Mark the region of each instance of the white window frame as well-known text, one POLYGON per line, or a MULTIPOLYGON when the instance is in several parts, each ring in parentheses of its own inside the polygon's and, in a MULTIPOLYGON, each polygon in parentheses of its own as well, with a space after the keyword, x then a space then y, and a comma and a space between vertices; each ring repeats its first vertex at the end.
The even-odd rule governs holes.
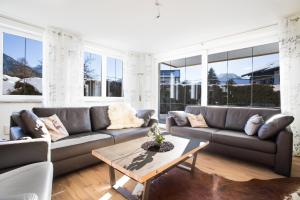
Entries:
MULTIPOLYGON (((0 102, 43 102, 44 97, 45 93, 45 85, 44 80, 42 81, 42 86, 43 90, 42 91, 42 95, 4 95, 3 92, 3 53, 4 49, 3 38, 4 33, 12 34, 30 39, 41 41, 43 43, 42 35, 40 34, 35 34, 25 31, 18 30, 11 28, 0 26, 0 79, 1 77, 0 86, 0 102)), ((45 78, 45 71, 43 68, 42 77, 43 79, 45 78)))
POLYGON ((101 96, 84 96, 84 101, 91 102, 97 102, 106 101, 104 102, 110 101, 114 102, 114 101, 118 102, 124 100, 124 79, 126 62, 127 62, 125 54, 121 53, 122 52, 115 51, 101 47, 98 46, 94 44, 90 44, 89 42, 85 42, 88 43, 84 45, 84 49, 83 52, 87 52, 97 54, 101 56, 102 60, 101 59, 102 64, 101 75, 101 96), (123 96, 121 97, 108 97, 106 91, 107 71, 107 58, 109 57, 122 60, 123 64, 122 77, 122 92, 123 96))

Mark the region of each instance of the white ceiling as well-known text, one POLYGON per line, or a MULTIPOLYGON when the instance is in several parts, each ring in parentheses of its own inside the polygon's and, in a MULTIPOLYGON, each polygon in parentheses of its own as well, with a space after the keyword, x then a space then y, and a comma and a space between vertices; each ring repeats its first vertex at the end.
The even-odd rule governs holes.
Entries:
POLYGON ((160 0, 161 5, 161 17, 158 21, 155 18, 157 11, 154 5, 154 0, 20 0, 0 0, 0 13, 40 26, 56 26, 80 34, 87 40, 93 41, 109 47, 153 53, 162 52, 190 45, 211 39, 241 32, 276 23, 280 18, 300 11, 300 0, 160 0))

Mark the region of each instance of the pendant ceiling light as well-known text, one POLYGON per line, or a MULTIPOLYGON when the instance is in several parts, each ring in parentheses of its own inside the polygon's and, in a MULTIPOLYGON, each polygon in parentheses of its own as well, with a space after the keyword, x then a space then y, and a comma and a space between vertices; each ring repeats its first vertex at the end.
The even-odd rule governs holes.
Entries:
POLYGON ((155 5, 157 9, 157 14, 155 18, 158 19, 159 19, 161 15, 160 14, 160 7, 161 5, 158 0, 155 0, 155 5))

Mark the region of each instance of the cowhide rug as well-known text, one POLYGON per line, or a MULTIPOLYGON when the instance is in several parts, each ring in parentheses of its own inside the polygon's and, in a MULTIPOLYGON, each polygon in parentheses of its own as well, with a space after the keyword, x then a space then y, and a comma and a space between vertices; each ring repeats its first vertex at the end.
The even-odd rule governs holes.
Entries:
POLYGON ((300 200, 300 178, 280 178, 268 180, 263 180, 253 179, 249 181, 241 182, 230 180, 217 175, 209 174, 203 172, 196 168, 193 174, 178 168, 174 168, 167 173, 156 179, 151 185, 150 196, 150 200, 217 200, 289 200, 300 200))

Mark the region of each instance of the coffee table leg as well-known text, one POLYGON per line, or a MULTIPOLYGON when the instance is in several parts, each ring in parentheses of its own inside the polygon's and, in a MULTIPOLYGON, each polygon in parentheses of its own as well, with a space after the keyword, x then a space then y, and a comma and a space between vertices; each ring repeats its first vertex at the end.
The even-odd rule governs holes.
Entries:
POLYGON ((192 174, 193 173, 195 168, 197 158, 198 152, 197 152, 193 154, 193 159, 191 169, 192 174))
POLYGON ((110 182, 111 187, 112 187, 116 184, 115 173, 114 168, 111 166, 109 166, 109 170, 110 182))
POLYGON ((144 183, 144 188, 142 196, 142 200, 148 200, 150 190, 150 186, 152 181, 152 179, 150 179, 145 182, 144 183))

